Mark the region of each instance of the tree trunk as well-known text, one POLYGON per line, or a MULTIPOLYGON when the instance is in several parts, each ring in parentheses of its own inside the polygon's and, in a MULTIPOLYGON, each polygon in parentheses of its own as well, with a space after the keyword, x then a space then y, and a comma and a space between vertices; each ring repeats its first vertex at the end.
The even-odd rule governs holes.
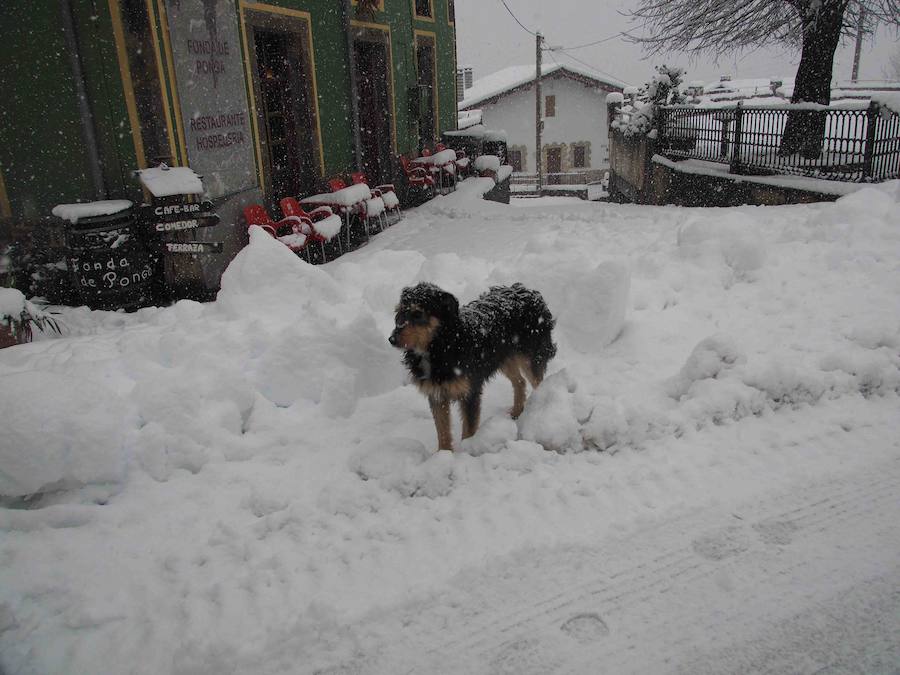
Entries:
MULTIPOLYGON (((810 10, 808 15, 803 17, 803 37, 801 58, 796 77, 791 103, 806 103, 829 104, 834 55, 840 40, 844 14, 849 0, 824 0, 818 10, 810 10)), ((821 155, 827 115, 821 111, 790 111, 785 128, 780 149, 782 155, 802 154, 806 159, 818 159, 821 155)))

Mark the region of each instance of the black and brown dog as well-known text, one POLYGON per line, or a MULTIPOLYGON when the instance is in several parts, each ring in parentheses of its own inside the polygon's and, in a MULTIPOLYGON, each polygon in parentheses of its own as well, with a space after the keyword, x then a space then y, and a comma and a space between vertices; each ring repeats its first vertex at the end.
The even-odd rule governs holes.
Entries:
POLYGON ((456 401, 460 402, 462 422, 462 439, 475 434, 479 424, 482 392, 485 383, 500 370, 513 384, 514 398, 511 414, 514 419, 521 414, 525 403, 525 378, 536 388, 543 379, 549 360, 557 353, 551 334, 555 322, 540 293, 518 284, 492 287, 477 299, 461 308, 453 295, 430 283, 403 288, 395 319, 395 328, 389 339, 392 345, 405 351, 404 361, 417 387, 428 398, 437 431, 439 449, 452 450, 450 423, 450 403, 456 401))

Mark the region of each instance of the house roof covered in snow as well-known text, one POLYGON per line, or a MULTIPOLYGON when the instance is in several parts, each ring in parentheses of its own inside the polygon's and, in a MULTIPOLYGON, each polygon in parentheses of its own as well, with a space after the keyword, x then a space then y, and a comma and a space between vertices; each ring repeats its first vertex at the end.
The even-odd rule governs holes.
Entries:
MULTIPOLYGON (((792 97, 795 81, 795 76, 783 76, 785 77, 729 79, 709 82, 691 82, 689 86, 703 86, 702 98, 713 102, 772 97, 771 83, 775 81, 780 82, 777 88, 778 96, 785 98, 792 97)), ((844 80, 832 80, 831 95, 832 100, 846 98, 870 98, 878 92, 900 92, 900 82, 881 80, 874 80, 853 82, 844 80)))
MULTIPOLYGON (((535 76, 535 65, 523 65, 509 67, 473 81, 472 87, 466 90, 465 97, 458 105, 459 110, 464 110, 510 93, 531 84, 535 76)), ((542 78, 553 77, 567 77, 611 91, 622 91, 629 83, 585 67, 580 67, 555 64, 544 64, 542 68, 542 78)))

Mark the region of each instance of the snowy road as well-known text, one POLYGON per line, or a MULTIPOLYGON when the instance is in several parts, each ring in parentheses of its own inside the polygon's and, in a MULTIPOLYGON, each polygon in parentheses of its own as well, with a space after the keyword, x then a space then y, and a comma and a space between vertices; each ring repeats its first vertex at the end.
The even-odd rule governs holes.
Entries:
POLYGON ((0 352, 0 675, 431 675, 683 673, 900 674, 900 233, 900 182, 865 188, 832 204, 704 210, 531 200, 510 207, 482 201, 468 180, 456 193, 421 206, 360 250, 312 268, 260 230, 230 265, 215 303, 189 302, 126 314, 67 309, 60 317, 67 335, 0 352), (434 425, 424 399, 408 381, 397 352, 387 342, 401 288, 431 280, 467 303, 493 284, 523 283, 541 291, 553 312, 558 353, 518 421, 510 420, 511 388, 501 378, 486 386, 480 429, 456 451, 436 454, 434 425))
MULTIPOLYGON (((324 673, 571 674, 682 673, 686 674, 791 673, 888 675, 900 672, 900 458, 895 457, 824 480, 797 484, 788 492, 767 493, 726 508, 721 505, 660 521, 622 537, 611 537, 597 545, 522 550, 456 576, 442 591, 323 637, 322 644, 354 643, 356 656, 317 671, 324 673)), ((883 430, 870 428, 843 438, 847 452, 862 453, 883 430)))

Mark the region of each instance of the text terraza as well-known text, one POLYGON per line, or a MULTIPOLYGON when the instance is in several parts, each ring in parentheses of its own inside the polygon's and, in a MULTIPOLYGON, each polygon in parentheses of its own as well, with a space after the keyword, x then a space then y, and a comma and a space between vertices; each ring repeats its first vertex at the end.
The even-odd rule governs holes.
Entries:
POLYGON ((207 245, 196 242, 187 242, 185 243, 166 243, 166 248, 169 252, 178 253, 203 253, 207 251, 207 245))

